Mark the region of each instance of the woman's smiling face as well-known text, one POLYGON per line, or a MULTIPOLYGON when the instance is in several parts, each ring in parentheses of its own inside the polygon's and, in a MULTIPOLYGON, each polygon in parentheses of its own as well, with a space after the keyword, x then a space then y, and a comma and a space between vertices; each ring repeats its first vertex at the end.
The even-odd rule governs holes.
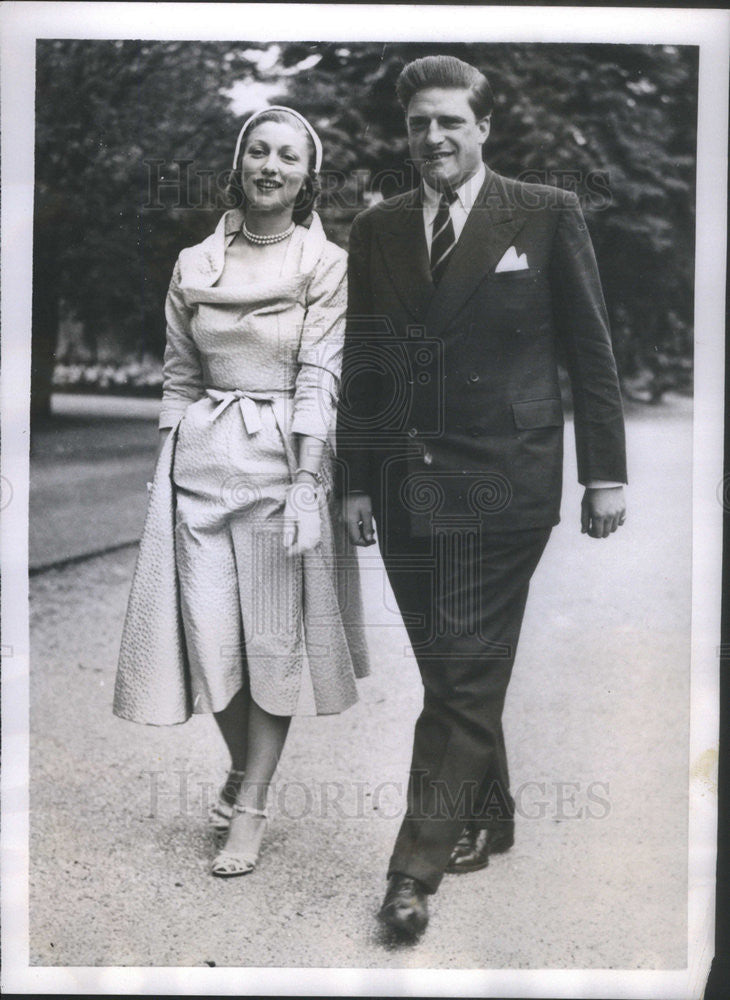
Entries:
POLYGON ((274 121, 266 121, 253 128, 247 139, 241 162, 241 169, 243 190, 249 206, 258 211, 270 211, 293 210, 297 197, 308 174, 309 160, 309 144, 306 136, 302 131, 287 123, 274 121))

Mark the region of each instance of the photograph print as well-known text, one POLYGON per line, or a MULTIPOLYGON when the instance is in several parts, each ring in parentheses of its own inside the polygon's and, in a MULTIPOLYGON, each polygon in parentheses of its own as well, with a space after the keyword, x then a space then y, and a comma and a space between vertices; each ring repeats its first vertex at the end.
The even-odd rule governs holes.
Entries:
MULTIPOLYGON (((29 523, 30 659, 29 966, 239 969, 238 990, 252 992, 245 970, 557 970, 669 972, 688 968, 695 266, 699 45, 571 41, 259 41, 41 37, 36 40, 29 523)), ((712 795, 712 760, 696 773, 712 795)))

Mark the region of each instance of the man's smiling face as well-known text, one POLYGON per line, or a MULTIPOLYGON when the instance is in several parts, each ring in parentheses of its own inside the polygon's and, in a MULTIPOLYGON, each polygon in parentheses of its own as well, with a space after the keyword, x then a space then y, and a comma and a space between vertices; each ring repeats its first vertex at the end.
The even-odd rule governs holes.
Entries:
POLYGON ((477 172, 482 159, 482 147, 489 133, 489 118, 477 119, 469 103, 469 90, 464 89, 432 87, 418 91, 409 102, 406 118, 411 156, 425 181, 438 190, 446 187, 457 188, 477 172))

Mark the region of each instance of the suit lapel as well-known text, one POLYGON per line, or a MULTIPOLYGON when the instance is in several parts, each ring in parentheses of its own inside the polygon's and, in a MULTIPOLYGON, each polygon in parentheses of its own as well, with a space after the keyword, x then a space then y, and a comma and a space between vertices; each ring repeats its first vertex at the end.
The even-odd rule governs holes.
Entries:
POLYGON ((434 291, 430 273, 430 267, 425 236, 420 191, 416 189, 408 194, 397 210, 393 211, 378 235, 382 252, 389 269, 389 275, 405 307, 414 319, 421 321, 434 291))
POLYGON ((487 168, 487 175, 455 248, 447 269, 437 289, 430 300, 425 319, 430 337, 439 335, 488 273, 493 269, 526 221, 523 212, 509 197, 502 178, 487 168))

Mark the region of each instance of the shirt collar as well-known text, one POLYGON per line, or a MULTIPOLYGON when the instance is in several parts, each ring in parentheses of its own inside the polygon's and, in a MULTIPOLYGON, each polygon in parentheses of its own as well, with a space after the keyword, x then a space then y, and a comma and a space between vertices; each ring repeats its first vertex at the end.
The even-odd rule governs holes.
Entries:
MULTIPOLYGON (((478 194, 486 177, 486 169, 482 161, 474 175, 465 181, 455 192, 456 198, 466 213, 470 212, 476 200, 478 194)), ((432 187, 424 179, 423 184, 423 195, 424 205, 433 208, 437 207, 441 198, 441 193, 432 187)))

